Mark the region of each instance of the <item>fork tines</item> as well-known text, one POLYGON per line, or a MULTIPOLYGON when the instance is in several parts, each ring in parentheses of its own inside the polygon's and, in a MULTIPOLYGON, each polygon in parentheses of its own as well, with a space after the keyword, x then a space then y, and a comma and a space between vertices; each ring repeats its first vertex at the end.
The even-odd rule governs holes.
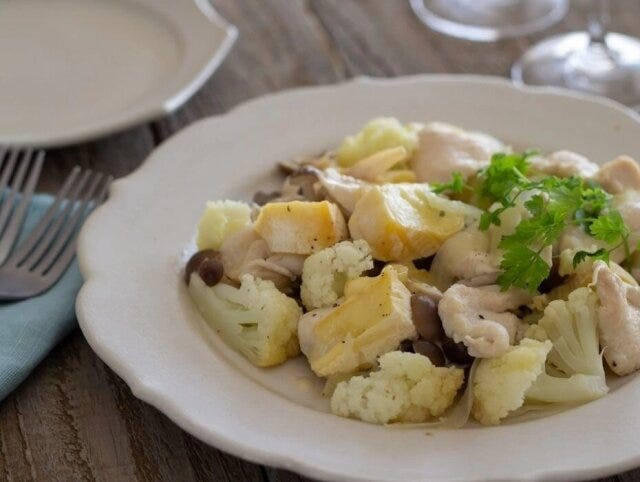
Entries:
POLYGON ((0 266, 5 261, 17 237, 25 217, 40 174, 44 157, 44 152, 40 150, 36 151, 32 149, 18 150, 0 147, 0 266))
POLYGON ((7 261, 6 267, 43 277, 53 282, 62 274, 74 256, 77 238, 82 223, 91 210, 105 199, 111 177, 91 170, 84 171, 76 166, 58 193, 55 200, 29 235, 18 247, 7 261))

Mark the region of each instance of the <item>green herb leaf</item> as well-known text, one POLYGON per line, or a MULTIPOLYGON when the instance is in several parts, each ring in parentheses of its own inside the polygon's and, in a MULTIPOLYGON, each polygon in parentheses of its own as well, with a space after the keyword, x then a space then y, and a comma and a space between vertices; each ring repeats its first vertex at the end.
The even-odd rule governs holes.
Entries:
POLYGON ((530 212, 532 216, 540 216, 543 212, 545 208, 545 201, 542 195, 538 194, 532 197, 524 203, 525 208, 530 212))
POLYGON ((458 193, 462 193, 466 186, 463 176, 460 172, 454 171, 452 174, 452 180, 448 183, 433 183, 431 187, 432 192, 439 194, 446 192, 458 193))
POLYGON ((590 224, 590 232, 592 236, 609 244, 617 243, 628 235, 629 231, 621 215, 618 211, 610 211, 608 214, 601 215, 590 224))
POLYGON ((497 153, 493 155, 489 166, 480 173, 484 180, 481 190, 482 195, 494 201, 502 201, 509 196, 516 187, 528 184, 529 180, 525 177, 528 169, 527 156, 520 154, 514 154, 497 153))
POLYGON ((537 252, 522 244, 514 244, 505 251, 500 267, 504 272, 498 277, 498 283, 503 291, 513 286, 529 290, 534 292, 539 286, 548 276, 550 271, 550 267, 541 257, 537 252))
POLYGON ((612 197, 593 181, 576 177, 562 178, 551 176, 538 180, 531 180, 526 177, 528 166, 527 158, 536 152, 528 151, 523 154, 509 154, 499 153, 492 156, 490 165, 478 173, 481 195, 493 204, 492 211, 483 213, 480 219, 479 229, 486 230, 492 225, 501 226, 500 216, 506 210, 517 205, 520 196, 528 198, 523 204, 531 216, 521 221, 516 227, 513 233, 502 237, 498 247, 504 251, 501 267, 504 271, 498 280, 503 289, 514 286, 534 291, 549 274, 549 267, 540 256, 543 249, 555 243, 567 225, 581 226, 589 235, 611 246, 593 252, 581 251, 576 254, 573 261, 576 265, 588 257, 609 261, 611 251, 623 246, 628 257, 630 253, 628 244, 629 230, 619 212, 611 207, 612 197))
POLYGON ((576 267, 588 257, 605 261, 607 264, 609 261, 609 256, 610 252, 603 248, 601 248, 592 252, 584 251, 585 250, 579 251, 575 254, 572 262, 574 268, 576 267))

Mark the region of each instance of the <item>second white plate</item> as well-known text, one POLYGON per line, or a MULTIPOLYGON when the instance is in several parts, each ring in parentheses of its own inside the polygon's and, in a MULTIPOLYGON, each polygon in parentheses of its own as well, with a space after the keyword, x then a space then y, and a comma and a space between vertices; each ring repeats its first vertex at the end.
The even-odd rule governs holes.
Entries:
POLYGON ((100 0, 89 2, 78 0, 20 0, 0 3, 0 121, 0 144, 50 146, 68 144, 103 135, 155 118, 172 111, 185 102, 209 77, 227 54, 237 35, 236 29, 214 12, 207 0, 100 0))

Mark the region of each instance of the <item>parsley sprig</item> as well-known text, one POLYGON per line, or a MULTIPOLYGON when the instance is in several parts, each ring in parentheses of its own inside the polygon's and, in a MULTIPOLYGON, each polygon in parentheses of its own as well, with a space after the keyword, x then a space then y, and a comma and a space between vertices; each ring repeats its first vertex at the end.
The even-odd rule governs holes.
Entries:
MULTIPOLYGON (((524 206, 532 216, 519 222, 513 233, 502 237, 498 247, 504 251, 500 267, 503 271, 497 280, 503 290, 513 286, 535 291, 549 275, 550 267, 542 256, 544 249, 558 240, 565 227, 572 225, 580 226, 594 238, 607 244, 607 248, 601 248, 594 251, 578 251, 572 261, 575 266, 589 257, 609 261, 610 252, 623 247, 628 258, 630 254, 628 243, 629 230, 619 212, 612 207, 610 195, 593 182, 578 177, 560 178, 551 176, 538 180, 531 180, 527 176, 529 166, 528 159, 535 151, 521 153, 498 153, 493 156, 489 166, 478 173, 480 181, 480 195, 493 203, 497 203, 497 207, 482 214, 479 225, 481 230, 486 230, 492 225, 501 225, 501 213, 514 206, 525 196, 524 206)), ((460 182, 455 179, 451 182, 457 186, 460 182)))
POLYGON ((461 173, 455 170, 452 174, 452 180, 448 183, 433 183, 431 186, 431 191, 437 194, 448 193, 459 194, 463 192, 468 187, 465 183, 464 179, 461 173))

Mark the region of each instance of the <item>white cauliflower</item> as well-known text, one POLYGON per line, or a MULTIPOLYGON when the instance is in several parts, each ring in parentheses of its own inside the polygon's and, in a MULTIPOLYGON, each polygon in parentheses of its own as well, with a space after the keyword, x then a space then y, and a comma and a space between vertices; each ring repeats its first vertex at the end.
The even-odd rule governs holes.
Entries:
POLYGON ((355 376, 338 384, 331 399, 331 408, 333 413, 340 416, 356 418, 367 422, 381 424, 393 422, 409 422, 418 423, 443 414, 453 401, 464 380, 463 369, 451 367, 435 367, 428 358, 418 354, 394 351, 380 357, 380 370, 372 373, 368 376, 355 376))
POLYGON ((280 364, 288 358, 298 355, 300 351, 297 335, 297 322, 303 312, 294 299, 288 297, 278 290, 272 282, 256 278, 251 275, 242 275, 241 286, 237 288, 221 283, 209 288, 197 275, 193 273, 189 285, 189 291, 203 317, 228 344, 240 352, 254 364, 263 367, 280 364))
POLYGON ((550 339, 543 341, 524 338, 518 346, 512 347, 501 357, 482 360, 477 369, 474 384, 475 398, 473 412, 475 418, 483 424, 497 424, 512 411, 521 407, 526 401, 567 404, 582 403, 602 397, 608 392, 599 347, 598 335, 597 296, 588 288, 579 288, 570 294, 568 300, 555 300, 548 305, 539 323, 539 329, 528 334, 550 339), (545 370, 545 360, 550 366, 560 376, 552 376, 545 370))
POLYGON ((304 262, 302 274, 301 298, 307 310, 333 305, 343 294, 345 285, 347 281, 358 277, 364 272, 374 267, 369 245, 363 239, 355 241, 344 241, 309 256, 304 262))
POLYGON ((423 126, 419 124, 412 124, 402 125, 397 119, 390 117, 381 117, 370 120, 356 135, 346 137, 336 152, 337 160, 340 166, 345 167, 351 166, 379 151, 400 146, 404 147, 410 156, 416 150, 418 143, 418 132, 423 126))
POLYGON ((218 250, 226 238, 232 234, 251 224, 251 209, 249 205, 245 203, 237 201, 224 200, 222 201, 210 201, 206 203, 206 208, 199 222, 196 243, 199 250, 208 249, 213 249, 218 250))
POLYGON ((510 347, 508 351, 500 357, 481 360, 476 371, 474 381, 474 402, 472 410, 473 417, 481 423, 487 425, 496 425, 512 411, 522 406, 525 400, 525 393, 544 370, 546 357, 552 346, 550 341, 542 342, 526 338, 517 346, 510 347))

